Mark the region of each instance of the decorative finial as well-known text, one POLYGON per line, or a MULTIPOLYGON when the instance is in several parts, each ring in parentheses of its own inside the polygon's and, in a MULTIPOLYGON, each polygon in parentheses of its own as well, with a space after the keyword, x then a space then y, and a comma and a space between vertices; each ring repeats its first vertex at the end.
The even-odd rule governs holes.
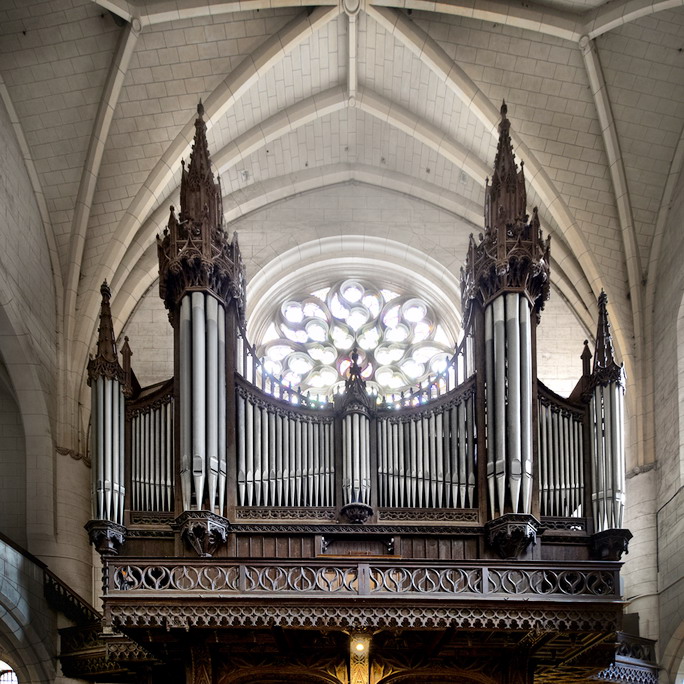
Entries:
POLYGON ((507 115, 507 106, 504 99, 501 106, 500 111, 503 120, 504 119, 505 119, 507 115))
POLYGON ((622 382, 623 371, 621 366, 616 363, 613 346, 611 329, 607 307, 608 303, 608 298, 603 288, 598 298, 598 321, 592 375, 596 384, 604 385, 610 382, 622 382))
POLYGON ((199 117, 203 117, 205 112, 203 104, 201 98, 197 106, 197 112, 199 117))
POLYGON ((105 279, 101 286, 100 291, 102 298, 100 309, 97 346, 97 353, 90 361, 88 365, 88 382, 100 376, 123 381, 123 372, 119 364, 116 343, 116 338, 114 333, 110 303, 111 297, 111 291, 105 279))

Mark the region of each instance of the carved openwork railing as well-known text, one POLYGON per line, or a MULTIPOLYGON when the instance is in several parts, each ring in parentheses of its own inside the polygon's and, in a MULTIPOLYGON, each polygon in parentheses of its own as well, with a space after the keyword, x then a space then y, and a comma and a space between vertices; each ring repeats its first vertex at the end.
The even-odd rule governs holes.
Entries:
POLYGON ((173 378, 163 384, 143 392, 141 396, 127 404, 127 412, 130 428, 130 442, 131 464, 130 475, 131 509, 139 511, 174 511, 174 427, 173 378))
POLYGON ((252 598, 269 595, 306 597, 341 596, 392 597, 413 600, 423 597, 462 597, 488 599, 524 600, 537 599, 567 601, 616 601, 619 597, 618 563, 556 563, 552 566, 534 562, 519 564, 463 562, 458 564, 432 563, 429 568, 417 563, 330 561, 332 560, 269 563, 232 561, 226 560, 181 562, 161 559, 107 559, 105 567, 105 592, 107 596, 161 598, 206 596, 208 600, 221 597, 247 596, 252 598))
POLYGON ((334 443, 332 412, 296 407, 286 401, 280 401, 243 382, 237 382, 237 402, 238 466, 237 470, 238 502, 239 506, 300 507, 324 507, 334 505, 334 443))
POLYGON ((571 517, 579 517, 585 514, 583 508, 585 492, 585 484, 583 408, 574 405, 563 399, 539 382, 538 387, 538 447, 540 478, 540 508, 542 516, 571 517))
POLYGON ((476 506, 476 467, 477 461, 475 405, 475 384, 472 378, 456 389, 425 406, 394 412, 383 412, 377 419, 378 487, 378 498, 380 507, 443 508, 471 508, 476 506))

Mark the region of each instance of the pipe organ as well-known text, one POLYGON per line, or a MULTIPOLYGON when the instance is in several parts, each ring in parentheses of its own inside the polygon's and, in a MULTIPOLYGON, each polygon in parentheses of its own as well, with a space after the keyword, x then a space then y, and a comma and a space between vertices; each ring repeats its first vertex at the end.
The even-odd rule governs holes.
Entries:
MULTIPOLYGON (((601 293, 593 370, 587 346, 577 389, 565 399, 546 388, 536 377, 536 327, 549 294, 550 239, 544 239, 536 209, 528 216, 523 168, 517 169, 503 105, 500 136, 492 179, 486 183, 484 233, 471 238, 461 275, 464 338, 450 360, 421 385, 380 395, 369 390, 351 344, 349 368, 343 390, 312 396, 270 372, 245 336, 245 276, 236 235, 229 241, 223 228, 221 189, 212 173, 201 104, 189 166, 181 169, 181 212, 172 208, 164 234, 158 237, 160 288, 174 333, 174 378, 141 389, 130 367, 130 347, 119 366, 107 286, 103 285, 97 354, 87 368, 91 387, 94 518, 86 527, 102 556, 122 556, 105 561, 107 634, 124 631, 145 643, 155 630, 167 630, 157 644, 175 639, 183 648, 154 650, 173 661, 224 657, 218 632, 238 628, 260 634, 268 628, 322 628, 320 640, 334 651, 335 631, 361 627, 374 644, 368 668, 387 643, 424 618, 407 613, 418 597, 425 617, 422 630, 453 628, 476 643, 483 624, 509 625, 501 628, 506 640, 532 629, 545 633, 543 642, 525 641, 525 653, 548 642, 550 669, 606 639, 606 624, 617 624, 616 566, 630 533, 621 529, 625 488, 622 367, 614 361, 606 299, 601 293), (501 618, 478 612, 480 603, 496 613, 498 600, 508 605, 501 618), (606 613, 583 613, 604 600, 606 613), (567 617, 558 623, 556 599, 567 617), (548 618, 535 622, 548 601, 548 618), (285 591, 287 606, 273 599, 285 591), (573 595, 582 594, 576 616, 573 595), (518 601, 533 600, 535 612, 518 601)), ((530 666, 496 680, 529 683, 530 666)), ((188 681, 238 681, 190 675, 188 681)), ((287 645, 283 632, 268 637, 287 645)), ((325 680, 346 683, 343 673, 325 680)))
POLYGON ((123 369, 119 363, 111 319, 110 301, 112 293, 105 280, 101 288, 102 299, 97 354, 88 363, 88 379, 92 392, 91 434, 92 440, 91 450, 94 476, 94 519, 111 521, 119 525, 123 525, 125 503, 124 434, 125 406, 124 402, 123 369))
POLYGON ((188 169, 183 166, 180 215, 172 208, 167 229, 159 239, 160 287, 176 337, 175 378, 160 386, 132 391, 129 348, 125 357, 126 373, 118 363, 109 307, 110 291, 104 284, 98 354, 88 366, 93 395, 92 418, 96 519, 124 525, 128 511, 177 515, 184 511, 203 511, 229 519, 241 509, 273 508, 295 517, 297 509, 343 510, 347 505, 365 506, 373 517, 393 509, 430 510, 472 510, 483 523, 518 515, 557 518, 591 518, 595 532, 620 527, 624 500, 622 368, 614 362, 604 293, 599 300, 599 325, 593 371, 585 364, 576 394, 565 400, 544 387, 535 377, 535 327, 549 289, 549 240, 543 240, 537 214, 527 217, 523 168, 515 165, 504 108, 494 173, 486 188, 485 230, 477 244, 472 237, 461 278, 466 336, 443 371, 410 392, 379 397, 368 393, 354 351, 344 391, 332 397, 310 397, 268 372, 245 335, 243 270, 236 238, 230 243, 221 230, 221 188, 211 175, 203 117, 198 116, 196 142, 188 169))

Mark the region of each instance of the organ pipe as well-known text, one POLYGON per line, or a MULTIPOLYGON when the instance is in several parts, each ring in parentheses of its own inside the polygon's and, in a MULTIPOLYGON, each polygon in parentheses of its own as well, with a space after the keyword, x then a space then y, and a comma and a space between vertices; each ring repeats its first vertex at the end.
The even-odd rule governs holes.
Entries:
POLYGON ((191 401, 192 391, 192 359, 191 355, 192 347, 192 316, 191 297, 185 296, 181 303, 179 331, 180 362, 179 375, 180 413, 180 441, 181 445, 180 458, 180 473, 183 510, 190 510, 192 490, 192 405, 191 401))

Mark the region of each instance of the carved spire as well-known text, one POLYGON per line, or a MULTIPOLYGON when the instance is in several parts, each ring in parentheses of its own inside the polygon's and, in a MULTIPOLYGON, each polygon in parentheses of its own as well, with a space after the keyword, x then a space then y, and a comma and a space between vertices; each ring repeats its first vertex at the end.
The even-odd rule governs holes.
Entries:
POLYGON ((212 293, 225 304, 232 299, 236 300, 240 316, 244 316, 244 270, 235 234, 230 242, 223 228, 222 194, 220 182, 216 180, 212 170, 204 118, 204 108, 201 101, 198 105, 194 137, 189 166, 181 161, 180 213, 176 216, 175 208, 171 207, 167 226, 162 236, 157 236, 158 252, 160 267, 160 295, 164 301, 173 324, 176 310, 184 294, 189 290, 205 290, 212 293))
POLYGON ((592 380, 594 385, 606 385, 613 382, 623 383, 623 366, 616 363, 612 340, 611 328, 607 309, 608 299, 606 293, 602 290, 598 299, 598 320, 595 349, 593 360, 592 380))
POLYGON ((203 118, 204 114, 204 108, 200 99, 197 109, 198 116, 195 121, 195 133, 188 169, 182 161, 181 189, 180 196, 181 204, 180 221, 191 221, 196 228, 200 226, 206 234, 206 239, 211 239, 213 231, 219 230, 223 223, 221 183, 216 181, 211 166, 211 162, 206 133, 206 124, 203 118))
POLYGON ((485 227, 488 231, 501 226, 508 226, 527 222, 526 207, 527 203, 524 173, 524 167, 522 161, 518 172, 510 136, 510 122, 507 117, 507 106, 504 100, 501 107, 501 120, 499 126, 499 138, 491 181, 487 180, 485 191, 485 227))
POLYGON ((102 298, 100 310, 100 321, 98 331, 97 352, 95 356, 91 358, 88 364, 88 383, 90 384, 93 379, 102 376, 123 382, 123 370, 119 364, 115 336, 113 326, 110 303, 111 299, 111 291, 105 279, 100 290, 102 298))
POLYGON ((536 206, 530 219, 526 212, 526 194, 523 164, 518 172, 510 136, 510 122, 507 117, 507 107, 504 101, 501 108, 501 121, 499 125, 499 139, 491 181, 486 181, 484 214, 485 232, 480 234, 477 243, 471 234, 465 267, 461 271, 462 302, 465 326, 469 326, 473 303, 478 300, 482 307, 504 291, 522 291, 527 295, 534 311, 539 313, 549 295, 549 254, 550 238, 543 240, 536 206))

